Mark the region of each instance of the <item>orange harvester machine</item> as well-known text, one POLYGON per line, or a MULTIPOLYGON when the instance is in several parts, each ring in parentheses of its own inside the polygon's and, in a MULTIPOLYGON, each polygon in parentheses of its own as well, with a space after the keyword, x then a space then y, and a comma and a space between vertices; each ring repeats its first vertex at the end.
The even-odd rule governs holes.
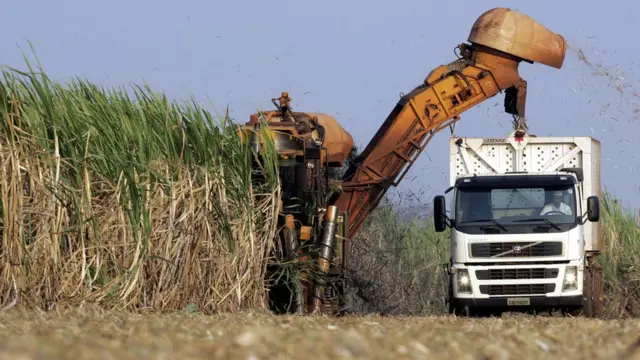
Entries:
POLYGON ((252 115, 240 131, 259 155, 264 139, 257 135, 262 125, 266 126, 278 152, 282 191, 281 204, 282 231, 275 252, 279 260, 295 259, 296 263, 309 263, 301 273, 301 288, 273 286, 270 291, 272 310, 305 313, 338 311, 343 304, 344 274, 348 258, 347 239, 353 239, 390 186, 397 186, 434 135, 459 120, 460 114, 503 91, 505 111, 513 116, 517 125, 516 137, 526 132, 525 107, 527 82, 519 76, 518 67, 521 62, 539 63, 558 69, 562 67, 566 51, 565 40, 528 16, 508 8, 494 8, 482 14, 473 25, 467 42, 456 46, 458 59, 433 69, 420 85, 401 98, 362 153, 353 159, 353 138, 336 119, 326 114, 295 112, 291 109, 289 94, 285 92, 280 97, 272 100, 277 110, 252 115))

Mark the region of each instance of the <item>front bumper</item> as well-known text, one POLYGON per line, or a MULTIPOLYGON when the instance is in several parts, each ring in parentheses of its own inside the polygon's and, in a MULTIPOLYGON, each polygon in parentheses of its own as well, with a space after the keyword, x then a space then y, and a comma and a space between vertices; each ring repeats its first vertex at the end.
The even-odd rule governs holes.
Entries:
POLYGON ((574 296, 550 297, 541 296, 528 297, 530 304, 526 306, 509 305, 506 297, 488 298, 475 299, 471 298, 459 298, 453 299, 455 305, 460 306, 467 306, 471 308, 505 308, 509 309, 528 308, 564 307, 578 307, 583 305, 583 295, 578 295, 574 296))
POLYGON ((512 309, 527 308, 539 308, 578 307, 583 305, 583 267, 581 261, 572 261, 567 264, 532 264, 504 265, 500 264, 490 265, 468 265, 456 264, 452 270, 452 303, 457 306, 504 308, 512 309), (575 275, 576 285, 573 289, 564 289, 563 284, 567 267, 575 267, 577 271, 575 275), (456 276, 467 277, 467 290, 460 291, 456 276), (460 275, 456 274, 462 271, 460 275))

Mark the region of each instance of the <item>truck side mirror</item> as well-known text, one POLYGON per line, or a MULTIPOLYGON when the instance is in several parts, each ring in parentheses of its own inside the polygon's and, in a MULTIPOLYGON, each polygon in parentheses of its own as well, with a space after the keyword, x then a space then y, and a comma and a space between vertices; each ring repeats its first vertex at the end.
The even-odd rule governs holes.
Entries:
POLYGON ((445 230, 447 225, 446 218, 447 220, 446 213, 446 202, 444 196, 440 195, 435 196, 433 201, 434 207, 434 226, 436 232, 441 232, 445 230))
POLYGON ((599 221, 600 217, 600 215, 599 198, 596 196, 591 196, 587 198, 587 211, 588 221, 595 222, 599 221))

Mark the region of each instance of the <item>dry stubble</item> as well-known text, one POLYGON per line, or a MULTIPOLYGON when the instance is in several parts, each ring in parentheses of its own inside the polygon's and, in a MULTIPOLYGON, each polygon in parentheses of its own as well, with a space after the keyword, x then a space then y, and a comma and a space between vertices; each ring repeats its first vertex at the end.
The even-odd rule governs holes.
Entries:
MULTIPOLYGON (((315 353, 315 359, 347 359, 351 358, 374 359, 534 359, 554 357, 572 359, 619 359, 639 338, 640 320, 623 320, 613 321, 543 317, 516 316, 499 319, 464 319, 444 316, 430 317, 382 317, 376 316, 333 318, 284 316, 278 317, 262 313, 211 316, 182 313, 162 315, 148 315, 119 312, 105 312, 95 309, 78 309, 68 311, 41 313, 12 310, 1 315, 0 335, 4 339, 0 358, 7 359, 55 358, 60 359, 138 359, 142 358, 175 359, 215 358, 224 359, 304 359, 315 353)), ((640 350, 627 359, 640 359, 640 350)))

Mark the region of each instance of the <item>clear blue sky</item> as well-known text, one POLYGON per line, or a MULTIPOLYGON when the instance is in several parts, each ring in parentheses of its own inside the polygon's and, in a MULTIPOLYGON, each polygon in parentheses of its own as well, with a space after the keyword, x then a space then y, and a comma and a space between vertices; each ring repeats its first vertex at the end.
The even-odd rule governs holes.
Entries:
MULTIPOLYGON (((233 118, 244 122, 256 108, 271 108, 270 99, 283 91, 290 91, 295 109, 326 112, 336 116, 353 135, 357 143, 364 147, 398 100, 400 92, 407 92, 420 83, 433 68, 455 59, 453 47, 466 40, 473 22, 484 11, 497 6, 508 6, 526 13, 566 38, 573 48, 582 48, 591 62, 601 62, 616 80, 591 74, 593 70, 580 63, 575 51, 569 50, 563 70, 558 70, 537 64, 522 64, 520 73, 529 83, 527 109, 530 131, 540 136, 587 135, 602 141, 602 183, 628 206, 640 202, 640 144, 638 131, 640 92, 636 96, 638 51, 635 42, 639 29, 640 2, 628 1, 595 2, 589 5, 576 1, 461 1, 457 2, 401 1, 272 1, 136 0, 88 1, 84 0, 46 1, 21 0, 8 2, 3 7, 4 18, 0 23, 0 63, 24 67, 18 45, 28 51, 27 39, 33 43, 45 69, 51 77, 63 81, 72 76, 82 76, 107 86, 145 82, 172 97, 185 99, 192 95, 204 101, 211 100, 220 111, 229 104, 233 118), (616 91, 616 85, 625 86, 622 92, 616 91)), ((429 203, 433 195, 447 188, 449 131, 438 134, 398 190, 419 192, 421 202, 429 203)), ((463 136, 503 136, 511 130, 510 116, 502 111, 503 94, 462 115, 455 134, 463 136)))

